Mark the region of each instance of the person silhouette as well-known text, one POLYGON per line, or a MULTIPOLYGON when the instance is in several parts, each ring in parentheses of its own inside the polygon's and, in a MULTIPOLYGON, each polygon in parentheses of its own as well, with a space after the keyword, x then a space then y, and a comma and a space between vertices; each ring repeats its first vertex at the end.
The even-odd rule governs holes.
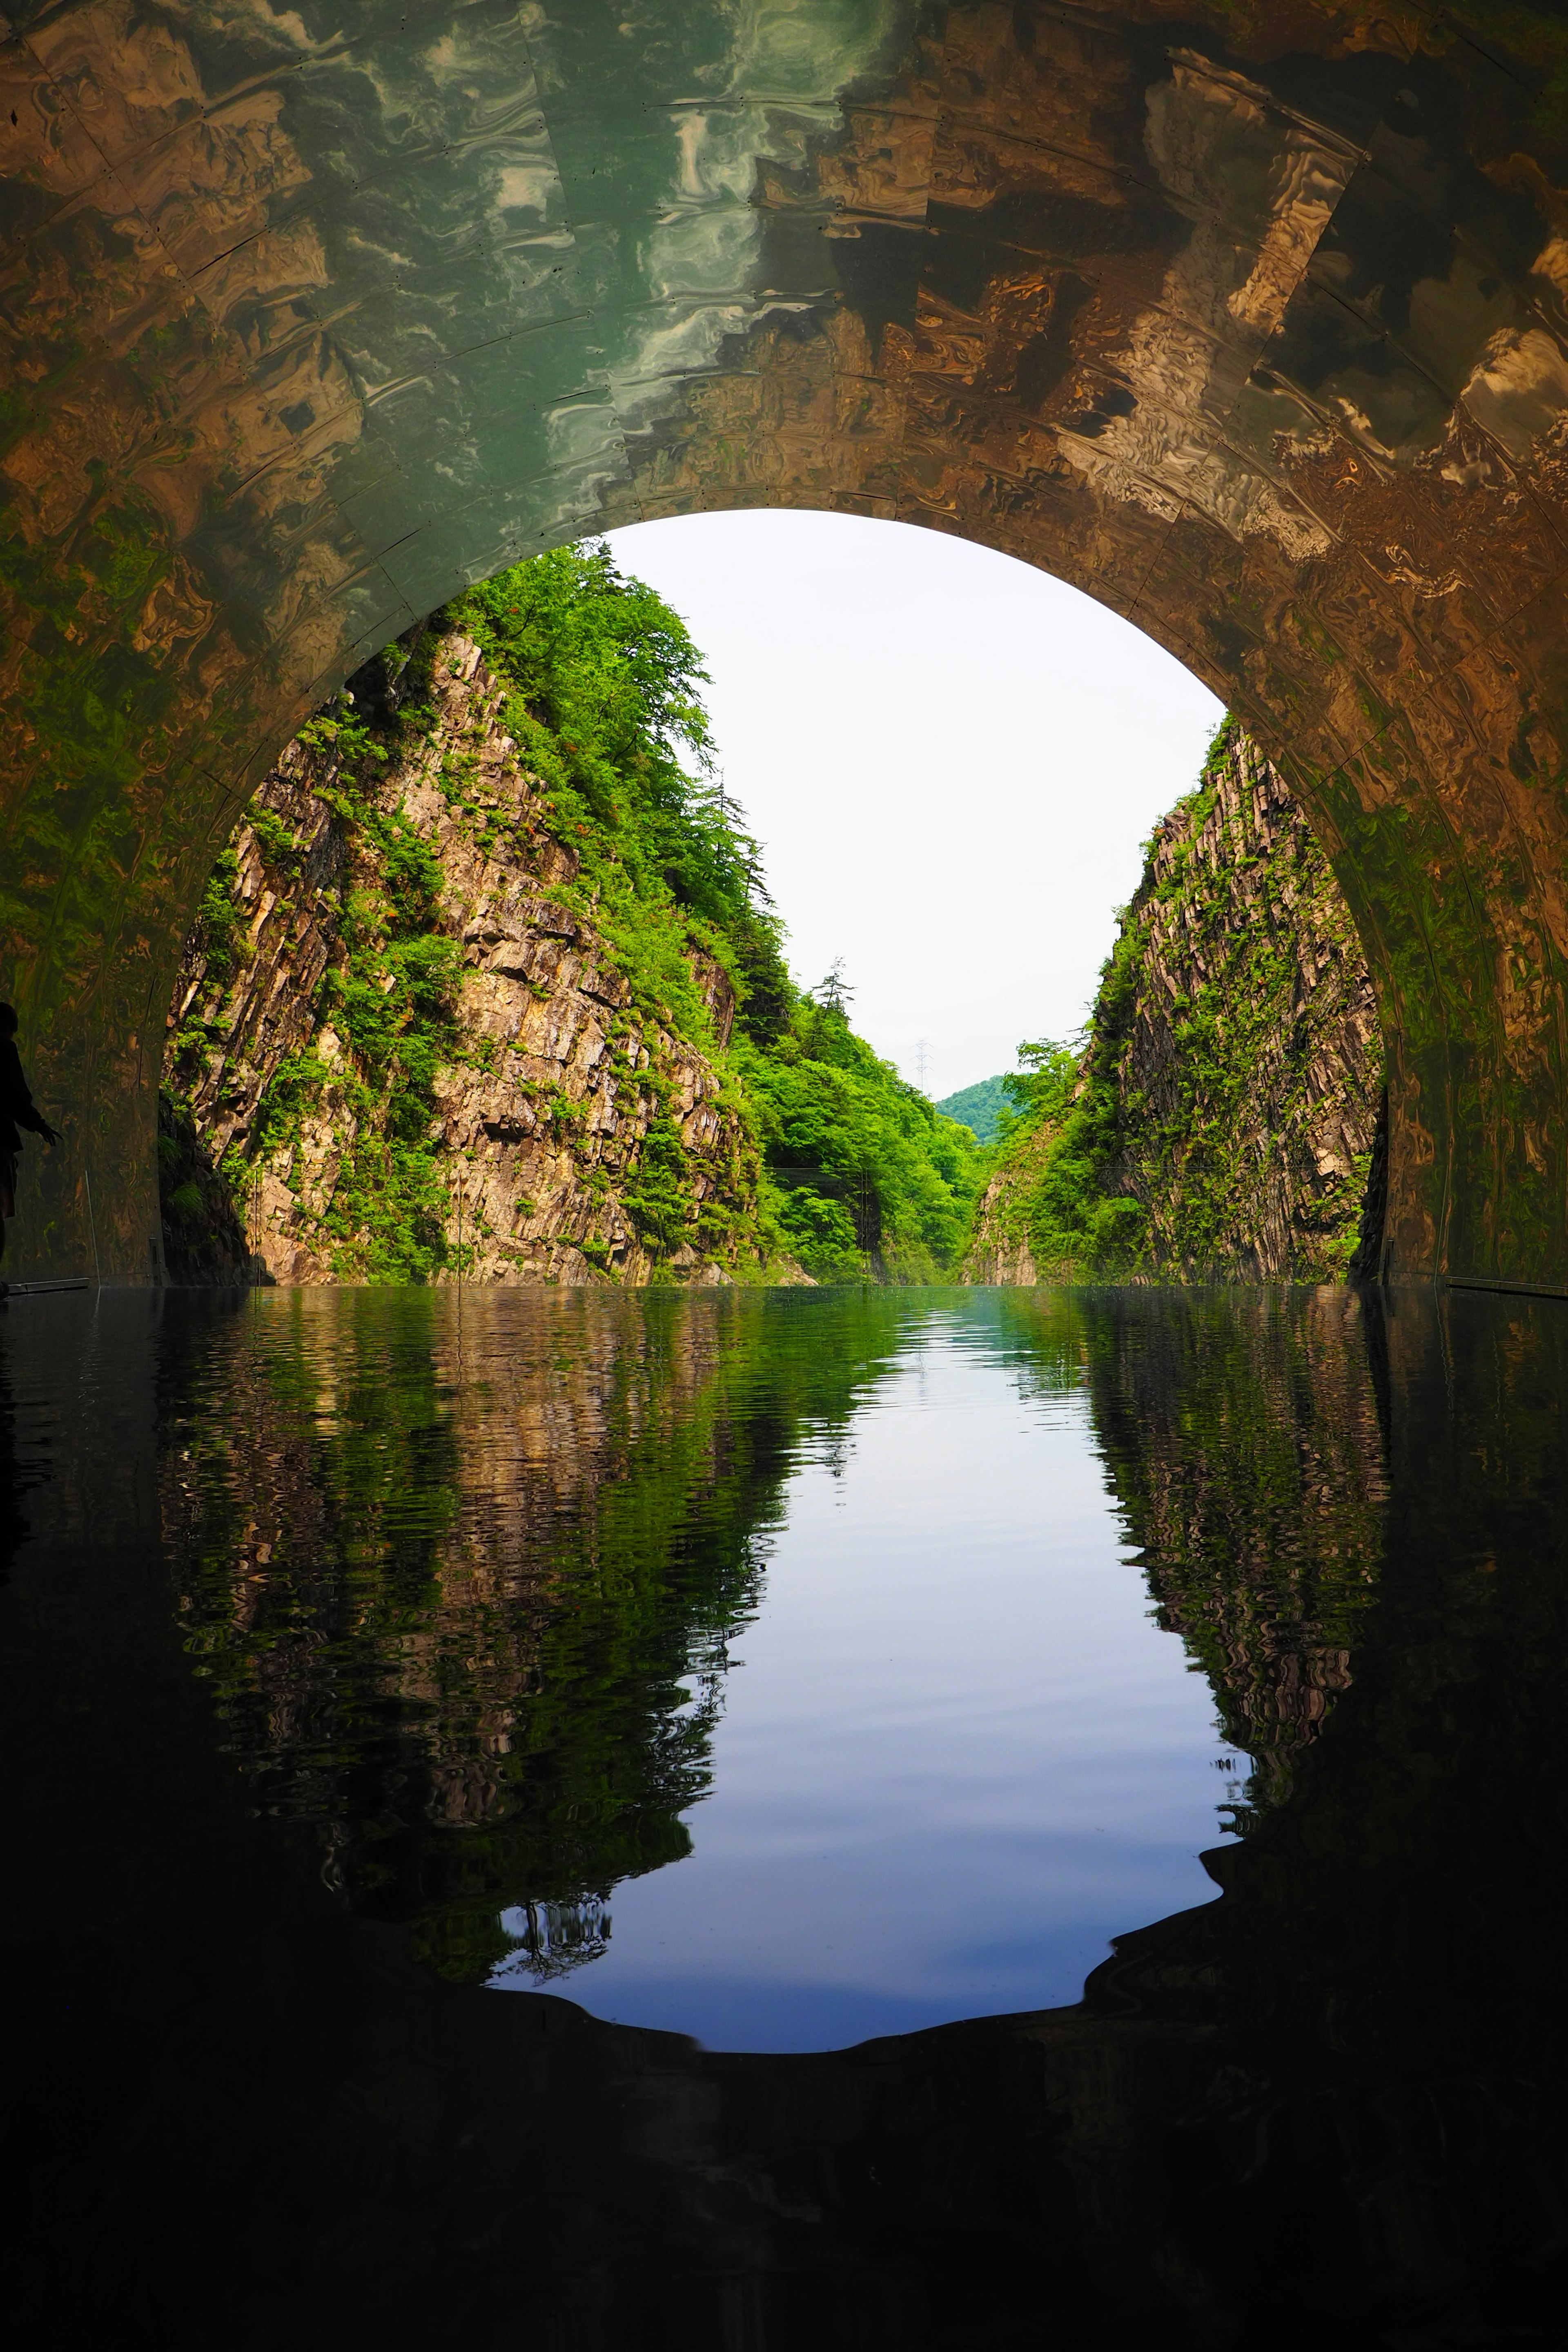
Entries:
MULTIPOLYGON (((24 1128, 39 1136, 51 1149, 61 1134, 36 1108, 24 1074, 16 1041, 19 1017, 9 1003, 0 1003, 0 1263, 4 1259, 7 1223, 16 1213, 16 1159, 22 1148, 18 1129, 24 1128)), ((0 1278, 0 1299, 7 1295, 7 1285, 0 1278)))

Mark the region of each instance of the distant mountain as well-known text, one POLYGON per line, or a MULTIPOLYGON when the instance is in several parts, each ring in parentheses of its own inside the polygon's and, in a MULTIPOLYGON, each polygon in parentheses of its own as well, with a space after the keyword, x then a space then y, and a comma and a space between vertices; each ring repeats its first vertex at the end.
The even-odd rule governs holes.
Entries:
POLYGON ((1001 1075, 980 1080, 938 1102, 935 1108, 945 1116, 968 1126, 983 1145, 995 1140, 1000 1131, 1000 1115, 1008 1105, 1001 1075))

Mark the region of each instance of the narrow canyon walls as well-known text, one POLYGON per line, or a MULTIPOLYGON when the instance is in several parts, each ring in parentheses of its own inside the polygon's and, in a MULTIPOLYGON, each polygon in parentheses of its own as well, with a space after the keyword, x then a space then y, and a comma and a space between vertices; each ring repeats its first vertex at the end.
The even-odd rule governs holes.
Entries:
MULTIPOLYGON (((328 17, 202 0, 172 15, 135 0, 14 0, 0 37, 0 992, 21 1006, 25 1051, 67 1142, 27 1173, 12 1271, 79 1275, 90 1267, 89 1175, 106 1275, 143 1283, 158 1274, 153 1112, 165 1009, 210 863, 289 736, 381 645, 519 557, 611 525, 721 506, 817 506, 959 533, 1057 572, 1148 631, 1217 690, 1280 766, 1331 858, 1366 947, 1389 1051, 1386 1271, 1568 1289, 1568 146, 1563 12, 1538 0, 1114 0, 1087 7, 1049 0, 805 0, 772 9, 658 0, 634 17, 605 0, 398 13, 384 0, 349 0, 328 17)), ((941 663, 940 611, 919 661, 941 663)))
POLYGON ((1373 1181, 1384 1099, 1384 1051, 1371 975, 1353 921, 1327 860, 1282 776, 1244 731, 1226 722, 1196 787, 1158 826, 1100 990, 1074 1093, 1005 1146, 981 1212, 967 1272, 972 1281, 1031 1282, 1063 1269, 1176 1279, 1342 1279, 1363 1243, 1363 1212, 1374 1193, 1359 1273, 1377 1272, 1382 1205, 1373 1181), (1065 1146, 1079 1231, 1064 1224, 1059 1202, 1065 1146))
POLYGON ((583 1281, 599 1273, 646 1280, 655 1259, 675 1278, 716 1278, 717 1260, 752 1237, 759 1161, 755 1139, 705 1045, 722 1049, 734 1015, 734 991, 721 966, 693 956, 689 966, 706 1040, 637 1013, 632 985, 603 935, 562 900, 579 870, 498 715, 505 696, 469 640, 447 632, 425 646, 428 702, 418 729, 381 739, 355 722, 352 700, 304 730, 268 778, 211 877, 168 1015, 163 1137, 165 1253, 174 1279, 313 1282, 345 1278, 583 1281), (666 1179, 659 1201, 649 1198, 653 1169, 666 1179))

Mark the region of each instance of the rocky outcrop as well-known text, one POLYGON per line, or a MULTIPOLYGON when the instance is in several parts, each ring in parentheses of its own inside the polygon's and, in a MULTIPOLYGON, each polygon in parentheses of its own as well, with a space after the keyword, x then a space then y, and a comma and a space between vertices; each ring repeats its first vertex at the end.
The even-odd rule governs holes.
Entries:
POLYGON ((1356 1242, 1384 1079, 1384 1051, 1371 976, 1355 927, 1322 851, 1279 772, 1240 730, 1228 730, 1197 793, 1159 826, 1124 931, 1135 946, 1116 1078, 1123 1113, 1121 1150, 1110 1187, 1138 1198, 1148 1212, 1151 1255, 1160 1265, 1262 1277, 1322 1278, 1344 1272, 1356 1242))
POLYGON ((510 1282, 723 1278, 754 1210, 758 1158, 742 1108, 719 1066, 736 1007, 731 982, 716 962, 689 956, 705 1036, 651 1014, 596 924, 574 847, 550 831, 543 795, 500 722, 503 691, 471 642, 450 633, 436 641, 420 723, 377 741, 343 709, 303 730, 263 784, 221 860, 185 954, 169 1017, 163 1142, 165 1248, 174 1278, 317 1283, 384 1273, 510 1282), (398 921, 421 887, 431 894, 408 952, 398 956, 398 921))
POLYGON ((1154 830, 1142 878, 1102 975, 1073 1102, 1008 1139, 984 1199, 968 1262, 969 1280, 1025 1283, 1065 1270, 1186 1278, 1335 1280, 1347 1274, 1361 1237, 1384 1095, 1384 1051, 1371 976, 1352 919, 1324 855, 1281 775, 1244 733, 1228 722, 1215 741, 1198 787, 1154 830), (1067 1253, 1042 1203, 1069 1119, 1077 1163, 1070 1179, 1121 1212, 1114 1255, 1067 1253))
POLYGON ((973 1237, 964 1261, 962 1278, 966 1284, 1033 1286, 1041 1279, 1029 1240, 1027 1211, 1030 1193, 1040 1174, 1056 1130, 1037 1127, 1016 1138, 989 1178, 977 1205, 973 1237))

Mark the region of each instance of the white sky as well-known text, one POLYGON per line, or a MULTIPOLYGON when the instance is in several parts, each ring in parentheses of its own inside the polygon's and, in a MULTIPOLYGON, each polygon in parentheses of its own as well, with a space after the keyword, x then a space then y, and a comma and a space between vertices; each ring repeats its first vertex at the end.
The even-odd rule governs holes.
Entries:
POLYGON ((611 536, 617 562, 655 587, 686 620, 712 675, 710 704, 727 785, 760 841, 796 980, 811 986, 843 955, 856 1028, 913 1080, 920 1038, 929 1040, 926 1091, 938 1097, 1013 1065, 1020 1039, 1070 1036, 1081 1024, 1152 824, 1194 781, 1223 707, 1189 672, 1141 633, 1062 583, 1013 560, 929 530, 836 515, 782 510, 702 515, 636 526, 611 536))

